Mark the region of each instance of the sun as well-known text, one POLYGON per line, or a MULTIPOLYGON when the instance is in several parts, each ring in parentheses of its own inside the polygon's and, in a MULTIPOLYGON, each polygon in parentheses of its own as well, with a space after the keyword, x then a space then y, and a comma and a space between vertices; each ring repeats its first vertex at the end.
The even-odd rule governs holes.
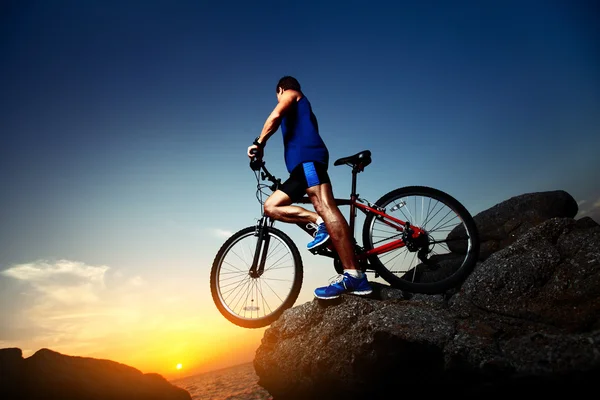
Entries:
POLYGON ((182 364, 180 363, 179 362, 176 366, 177 371, 178 370, 181 370, 182 368, 182 364))

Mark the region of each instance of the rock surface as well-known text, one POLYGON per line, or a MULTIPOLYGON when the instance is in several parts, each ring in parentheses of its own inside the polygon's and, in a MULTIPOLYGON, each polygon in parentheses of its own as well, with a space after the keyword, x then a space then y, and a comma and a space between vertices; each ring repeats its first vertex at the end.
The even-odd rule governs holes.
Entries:
POLYGON ((190 393, 171 384, 158 374, 145 374, 134 368, 113 361, 90 358, 68 356, 46 349, 41 349, 30 357, 23 359, 21 349, 15 348, 0 349, 0 398, 4 400, 33 400, 50 399, 75 400, 191 400, 190 393))
POLYGON ((524 194, 474 216, 484 242, 494 241, 493 252, 483 258, 460 288, 445 294, 430 296, 417 294, 408 298, 389 286, 373 283, 374 294, 368 298, 346 295, 334 301, 314 300, 288 310, 266 330, 253 361, 260 383, 277 400, 317 398, 338 399, 364 399, 395 398, 416 391, 422 395, 456 395, 475 398, 484 395, 511 395, 532 389, 536 395, 576 394, 595 388, 596 379, 600 378, 600 225, 589 218, 573 219, 577 212, 576 202, 564 191, 524 194))
POLYGON ((531 228, 549 219, 559 217, 574 218, 578 211, 578 205, 574 198, 566 192, 561 190, 554 191, 529 193, 513 197, 498 204, 474 216, 479 233, 481 243, 479 260, 484 260, 492 254, 506 247, 531 228))

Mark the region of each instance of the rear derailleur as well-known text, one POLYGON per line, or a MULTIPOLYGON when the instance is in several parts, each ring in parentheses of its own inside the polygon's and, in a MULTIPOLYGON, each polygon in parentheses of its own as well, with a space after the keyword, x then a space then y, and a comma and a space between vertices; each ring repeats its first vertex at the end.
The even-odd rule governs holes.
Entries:
POLYGON ((417 252, 417 256, 420 261, 425 264, 430 265, 430 266, 435 264, 428 258, 428 254, 431 253, 430 245, 429 236, 427 232, 423 230, 414 238, 414 231, 411 226, 409 222, 406 222, 401 237, 404 242, 407 249, 411 252, 417 252))

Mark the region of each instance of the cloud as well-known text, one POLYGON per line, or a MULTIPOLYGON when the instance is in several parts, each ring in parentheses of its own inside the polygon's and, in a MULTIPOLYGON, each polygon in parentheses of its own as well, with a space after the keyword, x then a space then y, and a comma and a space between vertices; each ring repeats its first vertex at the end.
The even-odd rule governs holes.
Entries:
POLYGON ((129 283, 133 286, 142 286, 146 283, 143 278, 139 276, 135 276, 129 280, 129 283))
POLYGON ((91 265, 81 262, 62 259, 57 261, 40 260, 28 263, 14 265, 1 272, 2 286, 6 288, 0 295, 0 344, 7 340, 14 341, 12 346, 54 347, 80 340, 87 342, 89 338, 104 334, 114 327, 117 322, 131 320, 131 315, 126 313, 122 306, 122 292, 131 294, 131 288, 142 283, 141 276, 116 287, 108 288, 105 283, 106 273, 111 269, 104 265, 91 265))
POLYGON ((176 327, 177 315, 189 312, 187 296, 182 292, 180 279, 167 279, 163 276, 157 277, 132 274, 127 269, 119 270, 103 265, 92 265, 81 262, 68 260, 42 261, 13 265, 0 273, 0 347, 18 347, 22 349, 25 357, 44 347, 68 354, 129 354, 139 350, 145 341, 155 340, 163 344, 165 334, 176 327))
POLYGON ((102 280, 104 273, 110 268, 106 266, 90 266, 80 262, 65 260, 59 260, 53 263, 44 260, 30 263, 16 265, 2 272, 3 274, 17 279, 31 281, 43 281, 58 275, 70 275, 84 279, 98 280, 102 280))
POLYGON ((92 266, 78 261, 60 260, 53 262, 41 260, 35 262, 15 265, 1 272, 2 275, 30 284, 33 289, 48 298, 45 300, 53 300, 65 304, 95 302, 99 300, 98 293, 105 289, 104 280, 105 274, 109 267, 105 266, 92 266))
POLYGON ((217 237, 218 238, 228 238, 233 235, 233 232, 230 231, 217 228, 211 230, 212 235, 217 237))

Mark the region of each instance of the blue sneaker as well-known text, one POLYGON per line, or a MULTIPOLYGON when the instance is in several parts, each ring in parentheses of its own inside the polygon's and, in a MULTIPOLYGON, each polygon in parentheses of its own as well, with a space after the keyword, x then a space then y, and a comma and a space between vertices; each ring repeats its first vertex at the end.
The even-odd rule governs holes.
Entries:
POLYGON ((373 292, 365 275, 361 278, 356 278, 346 273, 342 275, 340 275, 328 286, 320 287, 314 290, 315 297, 322 299, 333 299, 337 298, 342 294, 346 293, 358 295, 367 295, 373 292))
POLYGON ((312 241, 306 245, 309 250, 323 245, 329 240, 330 236, 327 231, 327 229, 325 223, 322 223, 318 225, 316 234, 315 235, 313 241, 312 241))

